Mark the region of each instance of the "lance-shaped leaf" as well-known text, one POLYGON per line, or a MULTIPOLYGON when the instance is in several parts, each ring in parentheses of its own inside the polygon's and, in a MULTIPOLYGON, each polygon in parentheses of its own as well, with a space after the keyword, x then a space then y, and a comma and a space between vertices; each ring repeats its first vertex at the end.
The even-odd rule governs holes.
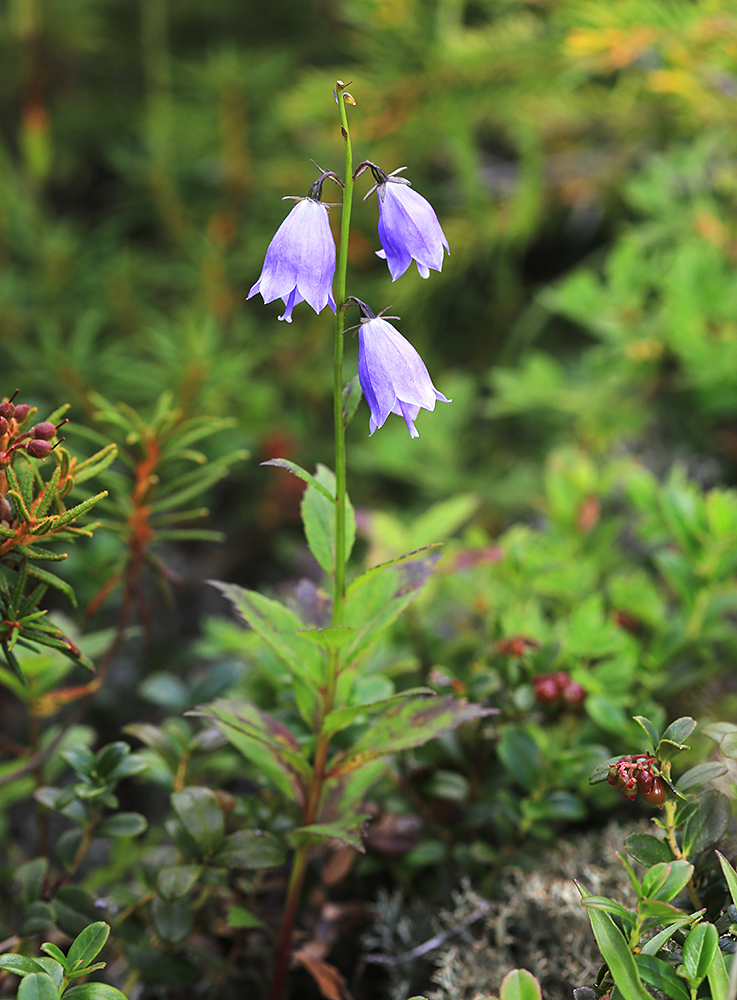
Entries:
POLYGON ((366 852, 362 842, 361 835, 367 816, 360 816, 352 816, 343 822, 314 824, 297 828, 292 833, 292 838, 297 845, 304 842, 317 844, 327 841, 336 840, 362 853, 366 852))
POLYGON ((193 713, 210 719, 233 745, 258 767, 285 793, 302 806, 306 800, 306 789, 313 771, 300 752, 299 744, 289 730, 269 713, 260 710, 250 703, 221 699, 193 713))
MULTIPOLYGON (((600 909, 586 908, 599 949, 613 977, 618 989, 625 1000, 651 1000, 650 995, 644 987, 632 954, 623 935, 609 914, 600 909)), ((577 882, 575 882, 585 901, 591 894, 577 882)))
POLYGON ((322 730, 324 734, 331 734, 346 728, 362 716, 371 715, 392 704, 418 695, 427 696, 434 696, 434 691, 429 688, 413 688, 394 695, 388 698, 369 703, 355 705, 330 712, 324 719, 322 730))
POLYGON ((319 492, 329 501, 334 504, 335 500, 334 496, 325 485, 296 463, 285 459, 277 458, 259 463, 265 466, 272 466, 285 469, 311 486, 319 492))
MULTIPOLYGON (((308 545, 320 566, 331 576, 335 571, 335 523, 336 503, 331 497, 335 495, 335 476, 327 467, 318 464, 315 478, 317 482, 316 486, 309 485, 304 493, 301 505, 301 513, 308 545), (319 484, 325 489, 320 491, 319 484)), ((349 558, 355 538, 355 514, 347 494, 345 500, 345 560, 349 558)))
POLYGON ((360 768, 368 762, 424 743, 456 728, 465 722, 495 714, 496 710, 465 702, 450 695, 442 697, 417 697, 392 705, 368 728, 351 749, 340 753, 328 764, 328 776, 335 776, 360 768))
POLYGON ((279 602, 232 584, 208 581, 229 599, 247 624, 253 629, 293 673, 314 687, 321 685, 323 678, 324 658, 318 646, 299 632, 304 629, 304 624, 294 612, 279 602))

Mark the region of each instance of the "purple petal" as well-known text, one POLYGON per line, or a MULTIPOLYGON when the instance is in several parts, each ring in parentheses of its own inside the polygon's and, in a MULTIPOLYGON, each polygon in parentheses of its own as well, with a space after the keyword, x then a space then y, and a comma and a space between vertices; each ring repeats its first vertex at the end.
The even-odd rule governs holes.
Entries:
POLYGON ((427 200, 407 184, 389 179, 379 186, 379 236, 393 281, 406 271, 412 259, 416 261, 421 275, 427 278, 430 268, 440 271, 443 263, 444 249, 449 250, 448 243, 432 207, 427 200))

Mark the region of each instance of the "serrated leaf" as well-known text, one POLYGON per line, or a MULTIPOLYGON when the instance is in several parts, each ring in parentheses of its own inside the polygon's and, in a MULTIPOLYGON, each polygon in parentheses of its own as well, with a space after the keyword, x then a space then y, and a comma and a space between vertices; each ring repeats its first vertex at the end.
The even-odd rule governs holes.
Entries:
POLYGON ((287 794, 298 803, 304 805, 307 785, 311 779, 312 769, 302 754, 298 743, 288 728, 267 712, 260 711, 250 703, 221 699, 208 706, 197 710, 198 714, 210 719, 228 740, 259 767, 287 794))
POLYGON ((367 816, 356 816, 351 818, 347 824, 337 823, 327 823, 313 824, 297 828, 292 833, 292 837, 295 843, 319 843, 326 840, 337 840, 361 853, 365 853, 365 848, 361 839, 361 835, 367 816))
POLYGON ((413 697, 422 696, 435 697, 435 692, 429 688, 413 688, 398 693, 387 698, 372 702, 359 704, 333 711, 328 714, 323 721, 322 731, 326 734, 332 734, 346 728, 362 716, 371 715, 392 704, 413 697))
POLYGON ((361 767, 368 762, 424 743, 456 728, 463 723, 494 714, 495 710, 468 703, 450 696, 430 698, 414 698, 389 707, 383 715, 370 726, 351 748, 336 755, 329 764, 327 770, 328 776, 339 775, 361 767))
POLYGON ((329 651, 334 650, 339 650, 355 636, 355 629, 342 626, 329 626, 329 627, 309 629, 310 630, 298 630, 297 634, 303 636, 316 644, 322 648, 329 651))

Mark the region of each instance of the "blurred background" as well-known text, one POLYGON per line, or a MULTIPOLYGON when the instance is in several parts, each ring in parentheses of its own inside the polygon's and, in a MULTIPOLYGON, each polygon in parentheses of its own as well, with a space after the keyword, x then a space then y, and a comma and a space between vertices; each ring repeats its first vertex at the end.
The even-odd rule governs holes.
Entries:
MULTIPOLYGON (((732 0, 348 0, 249 2, 190 0, 4 0, 0 13, 0 395, 16 390, 46 412, 68 401, 73 422, 89 424, 96 409, 91 392, 135 407, 144 420, 166 389, 184 413, 234 417, 235 427, 210 449, 244 447, 252 453, 212 498, 212 525, 227 532, 230 545, 218 555, 218 573, 253 584, 290 574, 297 546, 299 483, 257 465, 276 454, 307 466, 330 461, 331 318, 301 307, 292 326, 275 321, 282 304, 245 301, 272 235, 289 208, 282 195, 305 195, 316 173, 309 159, 341 174, 343 154, 332 90, 335 79, 351 80, 354 155, 405 173, 435 207, 452 247, 442 272, 423 282, 414 268, 395 284, 376 255, 376 200, 360 203, 370 181, 358 181, 349 267, 349 293, 401 317, 400 329, 423 354, 436 385, 454 402, 420 418, 417 442, 393 418, 369 441, 365 403, 349 429, 350 487, 354 503, 414 513, 455 492, 476 496, 476 521, 491 534, 538 508, 546 458, 553 448, 573 444, 595 460, 613 453, 635 453, 660 474, 678 458, 704 483, 734 481, 737 456, 737 338, 736 227, 737 18, 732 0)), ((355 373, 356 339, 347 344, 346 379, 355 373)), ((84 450, 70 427, 66 443, 84 450)))

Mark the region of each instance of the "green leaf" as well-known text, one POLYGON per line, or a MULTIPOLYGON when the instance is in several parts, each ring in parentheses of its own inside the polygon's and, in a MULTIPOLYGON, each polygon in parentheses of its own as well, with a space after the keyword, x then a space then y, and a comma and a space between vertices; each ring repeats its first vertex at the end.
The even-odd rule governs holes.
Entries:
POLYGON ((536 978, 528 971, 524 969, 513 969, 505 975, 500 987, 500 1000, 542 1000, 542 996, 540 984, 536 978))
POLYGON ((645 898, 667 902, 675 898, 687 885, 693 873, 693 866, 684 860, 675 860, 671 862, 655 864, 644 873, 642 880, 642 891, 645 898))
POLYGON ((645 989, 640 978, 634 959, 623 936, 608 913, 590 907, 587 911, 600 952, 611 972, 617 987, 625 1000, 651 1000, 650 995, 645 989))
POLYGON ((314 476, 297 464, 289 460, 277 458, 260 463, 261 465, 278 467, 285 469, 311 486, 319 492, 329 501, 334 504, 335 500, 334 493, 331 493, 327 487, 314 476))
POLYGON ((589 777, 589 784, 594 785, 607 780, 611 764, 616 763, 620 760, 622 755, 621 754, 610 758, 598 764, 591 773, 589 777))
POLYGON ((44 942, 41 946, 41 950, 59 963, 64 971, 68 971, 68 965, 67 958, 58 946, 51 942, 44 942))
POLYGON ((648 834, 634 833, 625 838, 625 846, 629 854, 638 862, 648 867, 655 865, 661 862, 667 862, 673 860, 673 855, 666 841, 648 834))
POLYGON ((147 827, 147 821, 143 815, 135 812, 120 812, 103 820, 96 829, 95 834, 100 837, 118 838, 136 836, 144 832, 147 827))
POLYGON ((695 766, 684 773, 678 780, 674 786, 679 793, 684 794, 699 786, 712 781, 726 773, 728 769, 726 765, 720 762, 707 762, 695 766))
POLYGON ((656 989, 675 1000, 689 1000, 690 995, 683 982, 668 963, 652 955, 640 953, 635 956, 635 962, 642 980, 656 989))
POLYGON ((358 376, 356 375, 343 387, 342 396, 342 405, 343 425, 345 429, 352 420, 363 397, 363 393, 358 376))
POLYGON ((680 928, 701 918, 705 910, 702 910, 692 914, 679 916, 674 919, 661 931, 646 942, 642 947, 641 954, 646 954, 655 955, 676 932, 680 928))
POLYGON ((157 890, 162 898, 169 901, 185 896, 196 884, 202 873, 202 865, 178 865, 164 866, 158 874, 156 882, 157 890))
POLYGON ((179 944, 187 938, 192 929, 194 921, 194 914, 191 904, 185 899, 167 901, 157 895, 152 904, 151 913, 156 930, 163 940, 170 944, 179 944))
POLYGON ((287 795, 302 806, 306 800, 306 789, 311 777, 311 768, 302 755, 299 745, 290 731, 279 721, 268 713, 259 710, 248 702, 220 699, 196 713, 212 720, 229 742, 254 763, 287 795))
POLYGON ((230 905, 227 916, 227 926, 234 929, 239 928, 248 928, 263 927, 263 922, 249 911, 242 907, 237 905, 230 905))
POLYGON ((57 926, 71 937, 75 937, 79 934, 91 923, 96 921, 99 911, 89 893, 77 885, 68 885, 60 888, 53 897, 52 903, 56 916, 57 926))
POLYGON ((350 749, 337 754, 328 765, 327 773, 329 777, 342 774, 361 767, 368 762, 424 743, 456 728, 463 723, 493 714, 495 710, 468 703, 449 695, 444 697, 428 698, 413 698, 389 707, 379 719, 374 721, 350 749))
POLYGON ((657 730, 650 720, 642 716, 635 716, 634 719, 643 729, 647 735, 651 750, 654 752, 660 738, 657 730))
POLYGON ((63 996, 64 1000, 126 1000, 125 994, 116 988, 106 984, 98 983, 87 983, 75 985, 65 990, 63 996))
POLYGON ((540 784, 543 763, 542 758, 538 745, 528 730, 520 726, 511 726, 506 729, 498 747, 498 753, 501 763, 513 779, 525 789, 531 790, 540 784))
POLYGON ((305 843, 319 843, 326 840, 337 840, 361 853, 365 853, 365 848, 362 841, 362 832, 367 816, 352 816, 346 824, 338 823, 329 823, 313 824, 295 829, 292 833, 292 838, 296 844, 305 843))
POLYGON ((700 923, 690 931, 683 945, 682 960, 682 973, 692 987, 697 987, 707 975, 713 961, 715 953, 718 949, 718 934, 714 925, 710 923, 700 923))
POLYGON ((39 899, 48 870, 49 864, 48 859, 44 857, 37 857, 20 866, 17 870, 16 877, 18 888, 18 904, 24 908, 39 899))
MULTIPOLYGON (((712 1000, 727 1000, 729 992, 729 975, 727 971, 726 964, 721 950, 718 947, 714 954, 712 963, 707 973, 711 994, 712 1000)), ((731 961, 736 961, 733 957, 731 961)))
POLYGON ((90 479, 99 474, 109 467, 116 458, 118 449, 114 443, 110 443, 89 458, 82 462, 75 465, 72 473, 75 486, 80 484, 90 479))
POLYGON ((369 568, 349 584, 346 592, 348 597, 352 596, 354 593, 376 576, 384 572, 391 567, 400 566, 415 559, 424 558, 427 553, 442 548, 442 543, 433 543, 369 568))
POLYGON ((728 757, 731 759, 737 759, 737 732, 731 732, 724 735, 720 742, 720 749, 724 756, 728 757))
POLYGON ((435 692, 429 688, 412 688, 398 693, 388 698, 373 702, 354 705, 347 708, 337 709, 327 715, 324 720, 322 729, 325 734, 332 734, 348 727, 357 719, 374 713, 391 704, 417 696, 435 696, 435 692))
POLYGON ((587 909, 594 909, 618 916, 624 920, 631 923, 633 918, 631 913, 620 903, 607 897, 596 895, 590 895, 582 900, 582 905, 587 909))
POLYGON ((690 748, 683 742, 697 726, 695 720, 689 717, 682 717, 670 724, 661 737, 655 750, 655 756, 662 761, 669 761, 679 753, 690 748))
POLYGON ((220 850, 224 835, 224 814, 217 797, 211 789, 199 786, 192 786, 172 794, 171 798, 172 806, 184 828, 198 847, 204 858, 220 850))
POLYGON ((49 904, 42 901, 38 900, 30 904, 25 910, 24 909, 20 930, 22 936, 29 936, 46 930, 54 925, 55 919, 53 907, 49 904))
MULTIPOLYGON (((315 486, 307 485, 301 504, 301 513, 308 546, 319 564, 328 575, 333 575, 335 568, 335 500, 331 498, 335 493, 335 476, 327 467, 318 464, 315 479, 325 488, 322 492, 315 486)), ((349 559, 355 536, 355 514, 346 494, 345 538, 346 536, 345 559, 349 559)))
POLYGON ((32 973, 25 976, 22 980, 17 993, 17 1000, 59 1000, 59 992, 52 978, 45 973, 32 973))
POLYGON ((304 624, 296 614, 279 602, 235 585, 209 581, 231 601, 240 615, 284 663, 292 673, 300 677, 313 687, 323 684, 324 657, 316 645, 298 632, 304 630, 304 624))
POLYGON ((715 790, 708 790, 702 795, 697 808, 686 820, 682 832, 682 850, 688 856, 699 853, 714 845, 720 840, 727 828, 731 815, 730 799, 715 790))
POLYGON ((718 858, 732 898, 733 904, 737 907, 737 873, 726 857, 718 851, 715 851, 718 858))
POLYGON ((13 954, 2 954, 0 957, 0 970, 11 972, 19 976, 25 976, 29 974, 40 974, 44 971, 42 966, 35 960, 21 955, 13 954))
POLYGON ((98 921, 85 928, 74 940, 68 952, 67 959, 68 967, 72 970, 88 966, 103 948, 110 933, 110 927, 106 922, 98 921))
POLYGON ((331 627, 308 629, 310 630, 299 630, 297 634, 304 636, 322 648, 329 651, 340 649, 355 636, 355 629, 342 626, 331 627))
POLYGON ((212 859, 213 864, 224 868, 265 869, 277 867, 284 863, 286 855, 284 848, 278 839, 272 834, 258 830, 239 830, 227 836, 220 851, 212 859))

